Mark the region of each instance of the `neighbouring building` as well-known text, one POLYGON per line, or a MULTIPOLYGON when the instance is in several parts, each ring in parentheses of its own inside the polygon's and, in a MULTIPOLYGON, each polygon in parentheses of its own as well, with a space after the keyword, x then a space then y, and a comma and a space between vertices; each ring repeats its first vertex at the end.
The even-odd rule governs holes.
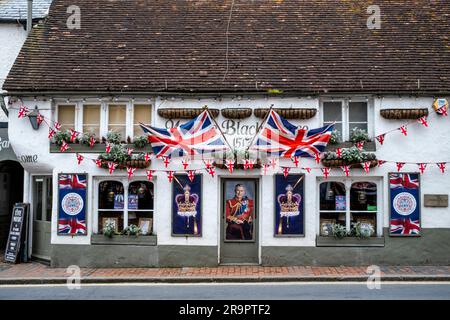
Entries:
MULTIPOLYGON (((3 90, 0 89, 0 157, 0 248, 4 249, 6 245, 6 238, 11 220, 11 213, 14 203, 22 202, 23 198, 23 169, 20 163, 20 159, 16 157, 8 137, 8 98, 3 90)), ((27 37, 26 23, 27 21, 27 1, 23 0, 2 0, 0 3, 0 41, 2 44, 0 51, 0 87, 1 87, 21 48, 27 37)), ((32 18, 34 24, 46 17, 51 0, 34 0, 32 18)))
POLYGON ((450 3, 443 1, 378 1, 381 20, 379 28, 368 27, 367 4, 361 1, 236 1, 230 17, 231 1, 184 1, 54 0, 47 19, 33 28, 3 86, 10 98, 9 139, 24 169, 24 201, 31 204, 30 254, 50 260, 52 266, 214 266, 220 264, 317 265, 393 264, 397 265, 450 264, 450 211, 448 205, 449 176, 444 163, 450 162, 449 121, 446 104, 450 97, 450 24, 450 3), (298 128, 298 132, 283 121, 287 136, 334 124, 334 134, 317 164, 314 157, 277 159, 261 157, 252 170, 236 162, 233 173, 216 158, 214 178, 208 173, 206 161, 191 161, 184 170, 182 158, 172 158, 168 164, 154 157, 139 123, 161 128, 175 128, 202 113, 205 104, 232 147, 252 161, 254 154, 242 152, 260 131, 270 107, 298 128), (80 28, 68 27, 68 6, 79 6, 80 28), (139 226, 144 235, 134 236, 132 226, 139 226), (33 127, 25 115, 41 123, 33 127))

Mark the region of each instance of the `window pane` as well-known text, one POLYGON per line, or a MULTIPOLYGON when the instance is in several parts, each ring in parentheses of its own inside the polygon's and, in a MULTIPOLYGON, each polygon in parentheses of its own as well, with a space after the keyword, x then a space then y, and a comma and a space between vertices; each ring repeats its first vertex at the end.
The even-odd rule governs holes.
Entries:
POLYGON ((99 200, 98 209, 124 209, 124 189, 122 183, 115 181, 104 181, 99 184, 99 200))
POLYGON ((83 132, 88 133, 93 133, 98 137, 100 134, 100 105, 85 105, 83 111, 83 132))
POLYGON ((75 105, 62 105, 58 106, 58 121, 61 125, 61 131, 65 131, 70 129, 74 129, 75 125, 75 105))
POLYGON ((349 105, 349 121, 352 122, 367 122, 367 103, 365 102, 350 102, 349 105))
POLYGON ((352 184, 350 192, 350 210, 367 211, 377 211, 377 188, 375 183, 369 182, 358 182, 352 184))
POLYGON ((130 183, 129 187, 128 210, 129 208, 128 219, 128 225, 134 224, 141 228, 142 235, 147 235, 152 234, 153 224, 153 210, 154 206, 153 199, 154 201, 153 183, 146 181, 137 181, 130 183), (140 211, 142 210, 149 210, 147 211, 140 211))
POLYGON ((99 211, 98 216, 98 229, 101 234, 104 228, 108 223, 113 224, 118 232, 123 231, 123 211, 120 210, 124 208, 124 189, 122 183, 115 181, 104 181, 99 184, 99 198, 98 209, 109 209, 112 211, 99 211))
MULTIPOLYGON (((342 123, 335 123, 334 126, 334 130, 337 130, 339 133, 339 141, 342 142, 343 140, 343 134, 342 127, 342 123)), ((331 124, 333 122, 324 122, 324 126, 331 124)))
POLYGON ((117 132, 121 134, 122 139, 126 140, 126 106, 124 105, 109 105, 109 113, 108 111, 109 116, 108 119, 109 123, 108 130, 117 132))
POLYGON ((146 124, 150 124, 151 122, 151 105, 134 105, 134 133, 133 131, 134 137, 135 137, 143 135, 144 133, 139 125, 139 122, 146 124))
POLYGON ((35 181, 35 190, 34 197, 35 195, 34 204, 34 220, 42 220, 42 208, 43 202, 42 204, 43 192, 43 179, 38 177, 35 181))
POLYGON ((346 199, 345 194, 346 196, 345 186, 343 183, 335 182, 325 182, 320 184, 320 210, 329 210, 346 211, 346 199))
POLYGON ((325 102, 323 103, 324 117, 324 122, 327 122, 342 121, 342 106, 341 102, 325 102))

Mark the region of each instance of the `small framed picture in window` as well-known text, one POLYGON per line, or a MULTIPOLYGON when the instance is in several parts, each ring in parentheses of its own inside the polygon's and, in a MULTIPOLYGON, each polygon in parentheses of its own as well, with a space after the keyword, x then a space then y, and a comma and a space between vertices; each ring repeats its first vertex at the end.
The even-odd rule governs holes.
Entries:
POLYGON ((333 219, 322 219, 320 225, 320 235, 323 236, 331 236, 332 234, 332 225, 337 222, 333 219))
POLYGON ((139 218, 138 227, 140 228, 142 236, 143 235, 148 235, 152 234, 152 218, 139 218))
POLYGON ((113 227, 116 232, 118 232, 119 219, 116 217, 105 217, 103 218, 102 219, 102 227, 104 231, 108 226, 109 226, 113 227))

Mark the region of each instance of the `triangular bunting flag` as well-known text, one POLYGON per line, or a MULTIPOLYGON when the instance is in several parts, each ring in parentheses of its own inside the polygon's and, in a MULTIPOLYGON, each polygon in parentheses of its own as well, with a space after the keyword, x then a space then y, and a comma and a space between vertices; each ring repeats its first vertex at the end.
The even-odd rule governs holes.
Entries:
POLYGON ((153 175, 155 171, 153 170, 146 170, 147 180, 150 181, 153 179, 153 175))
POLYGON ((341 166, 341 168, 343 171, 346 177, 349 177, 350 171, 350 167, 348 166, 341 166))
POLYGON ((426 168, 427 164, 425 163, 418 163, 419 170, 421 174, 423 174, 426 168))
POLYGON ((403 167, 405 164, 404 162, 396 162, 397 170, 399 173, 400 171, 403 167))

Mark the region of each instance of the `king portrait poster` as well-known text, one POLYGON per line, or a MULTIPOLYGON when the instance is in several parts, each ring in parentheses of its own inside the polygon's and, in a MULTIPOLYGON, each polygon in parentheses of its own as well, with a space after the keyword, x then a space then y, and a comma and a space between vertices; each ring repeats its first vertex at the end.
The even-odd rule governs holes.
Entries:
POLYGON ((179 236, 201 236, 202 226, 201 212, 202 176, 199 174, 194 174, 192 182, 186 174, 175 174, 172 182, 173 186, 172 205, 172 235, 179 236))
POLYGON ((286 178, 283 174, 275 175, 275 230, 274 232, 275 236, 304 236, 304 186, 303 181, 304 175, 289 174, 286 178))
POLYGON ((86 207, 87 205, 86 200, 87 178, 87 174, 60 174, 58 177, 58 235, 87 235, 86 218, 86 207))
POLYGON ((420 210, 420 182, 418 173, 389 173, 390 201, 390 236, 420 236, 421 231, 420 210))

